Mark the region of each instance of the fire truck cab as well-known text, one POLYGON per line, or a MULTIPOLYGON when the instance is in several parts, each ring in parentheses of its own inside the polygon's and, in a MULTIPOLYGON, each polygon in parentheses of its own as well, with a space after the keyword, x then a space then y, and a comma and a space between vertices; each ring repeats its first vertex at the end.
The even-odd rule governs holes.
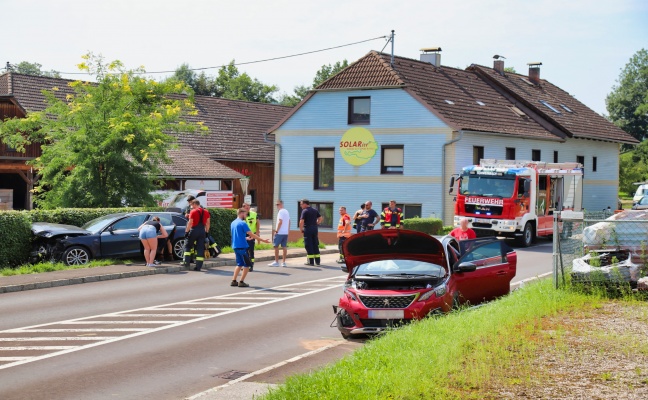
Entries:
POLYGON ((461 173, 451 180, 450 194, 454 191, 455 182, 457 189, 455 200, 454 226, 459 226, 461 218, 466 218, 478 236, 502 236, 514 238, 523 246, 530 246, 537 236, 550 236, 553 232, 553 215, 555 211, 568 210, 580 211, 582 207, 582 185, 583 169, 580 163, 551 163, 515 160, 500 160, 482 159, 480 164, 464 167, 461 173))

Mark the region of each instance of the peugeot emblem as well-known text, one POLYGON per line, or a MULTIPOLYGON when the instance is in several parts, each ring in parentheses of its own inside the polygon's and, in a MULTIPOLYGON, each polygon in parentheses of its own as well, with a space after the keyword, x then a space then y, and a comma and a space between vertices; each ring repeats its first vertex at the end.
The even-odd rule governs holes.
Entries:
POLYGON ((389 306, 390 304, 390 303, 389 299, 384 299, 383 302, 385 306, 389 306))

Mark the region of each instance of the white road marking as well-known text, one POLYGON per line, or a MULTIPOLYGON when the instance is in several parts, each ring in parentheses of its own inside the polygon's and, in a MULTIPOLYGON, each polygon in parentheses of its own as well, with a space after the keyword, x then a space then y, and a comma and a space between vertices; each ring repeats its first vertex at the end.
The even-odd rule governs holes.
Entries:
MULTIPOLYGON (((22 350, 39 348, 45 350, 59 350, 47 354, 29 357, 11 357, 8 364, 0 365, 0 370, 82 350, 139 336, 239 312, 336 288, 347 278, 340 277, 332 277, 264 289, 260 289, 167 304, 81 318, 0 331, 0 334, 7 333, 20 333, 24 335, 45 332, 58 332, 67 334, 75 332, 124 332, 122 336, 107 337, 84 345, 70 346, 28 346, 4 347, 0 349, 22 350), (182 314, 183 317, 194 317, 190 319, 177 321, 163 320, 153 321, 141 320, 133 321, 115 320, 119 317, 130 317, 142 315, 138 318, 165 317, 176 315, 179 310, 206 311, 214 311, 209 314, 182 314), (261 300, 253 303, 240 304, 244 307, 234 308, 206 307, 195 308, 187 307, 203 302, 215 302, 232 300, 236 301, 243 299, 261 300), (146 328, 109 328, 103 327, 91 328, 92 325, 163 325, 146 328), (88 328, 73 328, 67 329, 55 328, 62 325, 88 325, 88 328), (109 320, 97 320, 100 318, 109 318, 109 320), (156 314, 144 314, 150 311, 156 314)), ((97 338, 91 337, 87 341, 97 338)))
POLYGON ((244 305, 257 304, 254 302, 191 302, 187 304, 190 304, 207 305, 211 304, 216 305, 244 305))
POLYGON ((64 350, 74 348, 78 346, 17 346, 15 347, 0 347, 0 351, 17 350, 15 351, 37 350, 64 350))
POLYGON ((29 358, 31 357, 0 357, 0 362, 15 361, 19 361, 24 360, 29 358))
POLYGON ((114 338, 109 336, 104 337, 98 336, 81 336, 77 337, 22 337, 4 338, 0 338, 0 342, 6 341, 9 342, 18 341, 16 342, 29 341, 87 341, 108 340, 114 338))

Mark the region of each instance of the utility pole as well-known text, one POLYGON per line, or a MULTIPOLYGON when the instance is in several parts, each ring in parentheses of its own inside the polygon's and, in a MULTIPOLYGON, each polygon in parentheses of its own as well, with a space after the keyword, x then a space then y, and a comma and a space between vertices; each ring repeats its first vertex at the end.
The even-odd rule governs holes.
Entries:
POLYGON ((391 39, 390 37, 391 43, 391 61, 390 63, 393 68, 394 62, 394 43, 395 31, 393 30, 391 30, 391 39))

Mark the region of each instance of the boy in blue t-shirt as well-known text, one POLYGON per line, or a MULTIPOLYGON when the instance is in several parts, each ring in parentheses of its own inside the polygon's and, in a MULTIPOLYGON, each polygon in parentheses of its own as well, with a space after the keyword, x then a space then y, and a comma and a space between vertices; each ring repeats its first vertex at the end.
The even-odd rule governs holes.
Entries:
POLYGON ((247 241, 248 236, 265 243, 270 243, 270 240, 262 238, 251 231, 246 221, 247 211, 245 208, 238 209, 238 218, 231 223, 231 227, 232 247, 235 253, 237 265, 234 272, 231 286, 246 287, 250 287, 244 281, 249 270, 250 263, 247 259, 246 261, 248 244, 247 241), (240 282, 237 282, 238 274, 242 269, 242 273, 240 282))

